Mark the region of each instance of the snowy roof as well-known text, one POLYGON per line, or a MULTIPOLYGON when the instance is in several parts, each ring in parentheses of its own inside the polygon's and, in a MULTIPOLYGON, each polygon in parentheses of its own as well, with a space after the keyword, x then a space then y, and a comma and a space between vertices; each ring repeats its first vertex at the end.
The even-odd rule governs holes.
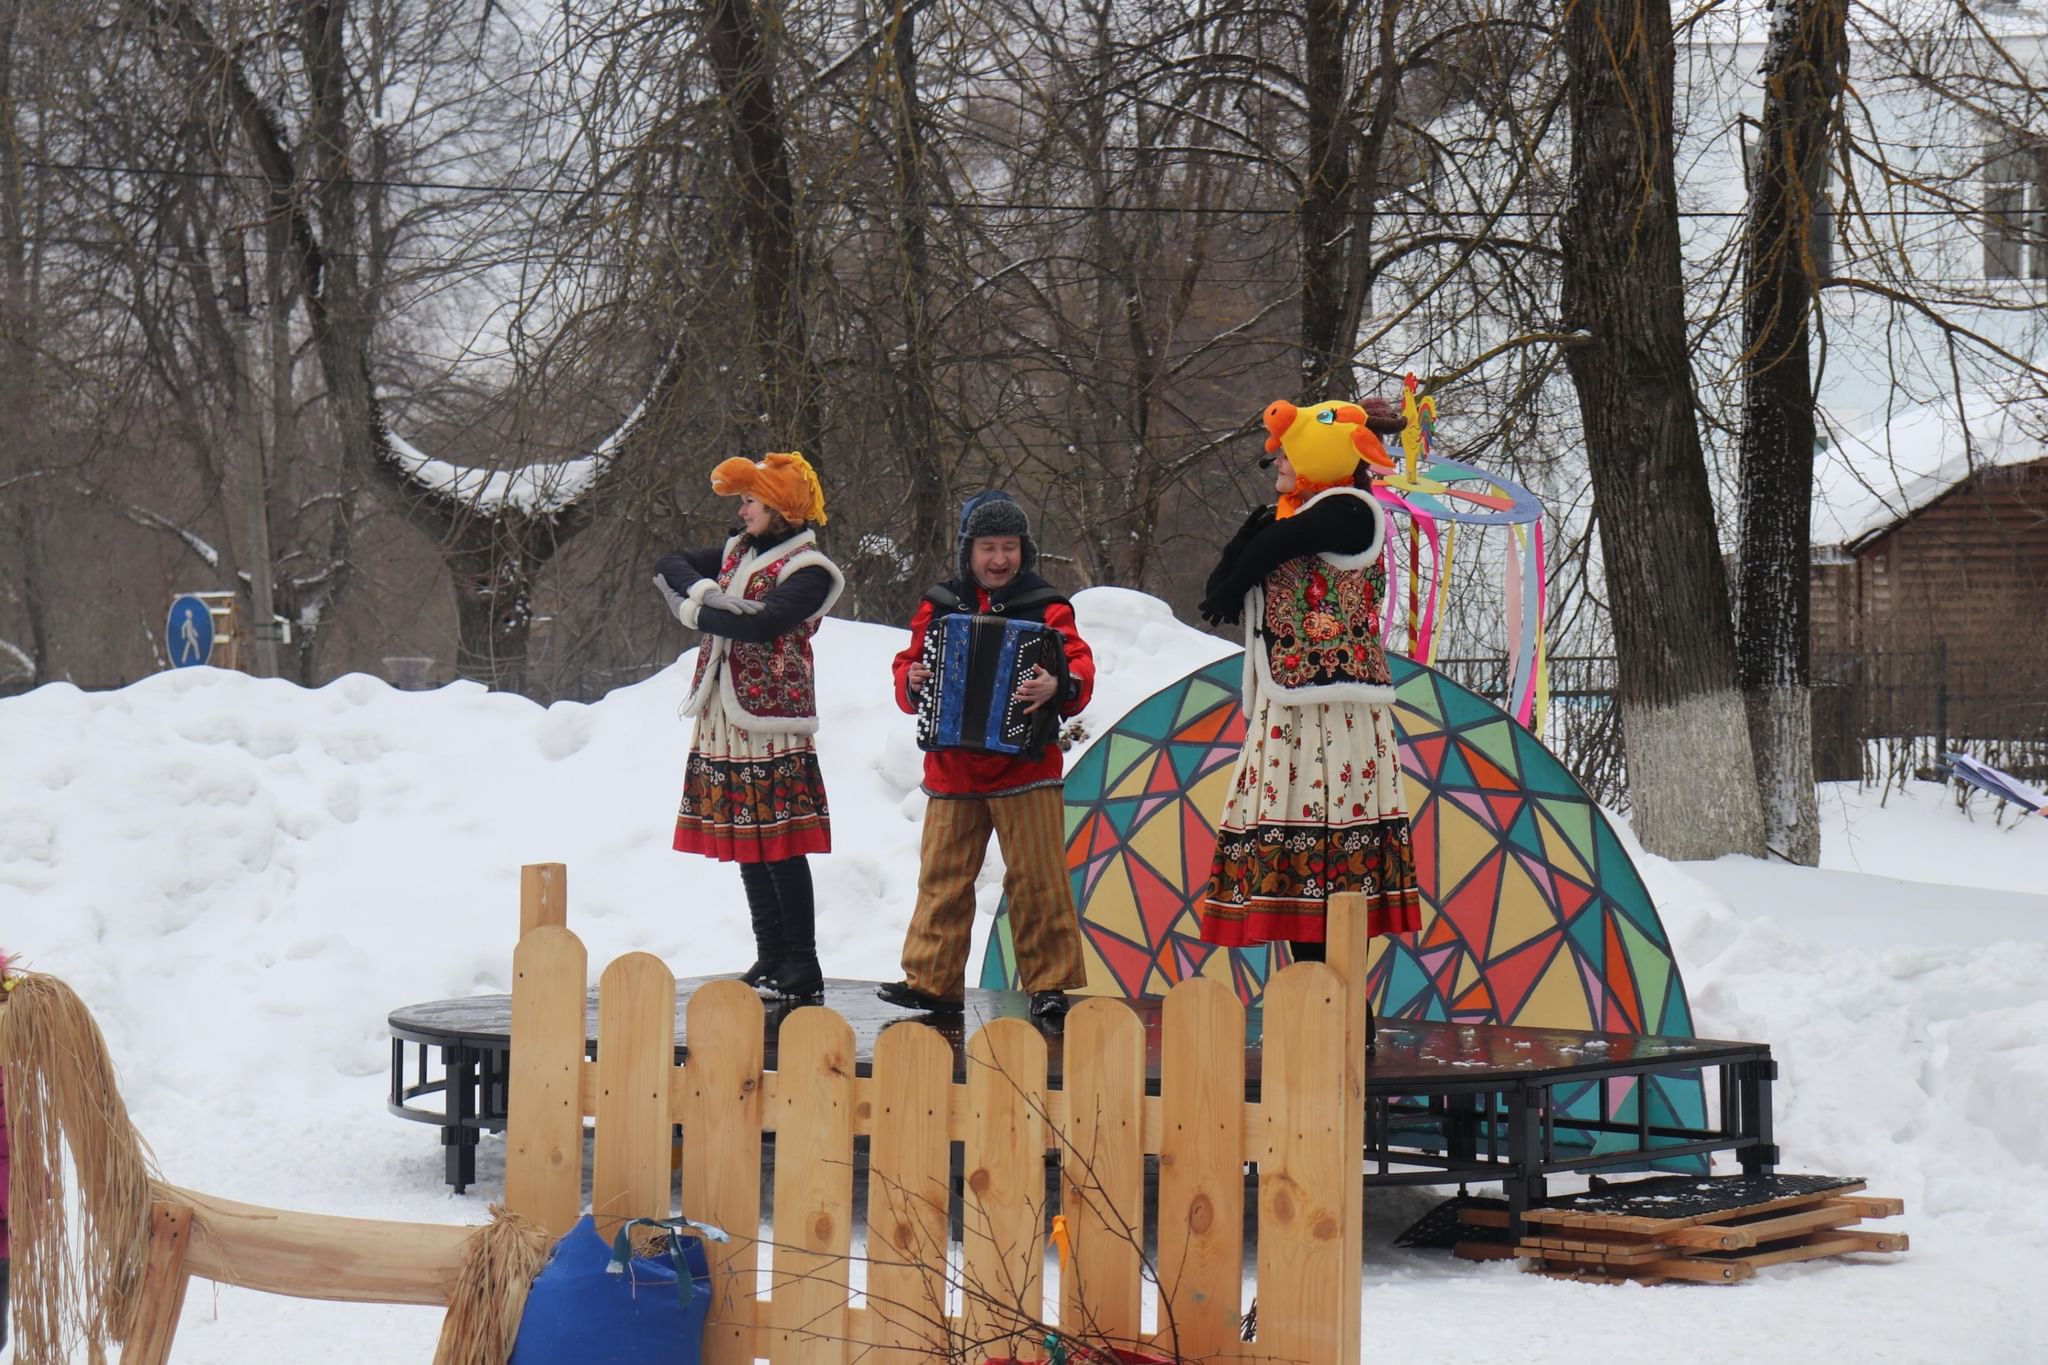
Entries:
POLYGON ((479 512, 493 514, 510 508, 527 515, 548 515, 567 509, 599 479, 611 463, 623 438, 635 427, 648 409, 645 399, 590 454, 566 461, 534 464, 518 468, 499 470, 460 465, 430 457, 394 432, 386 432, 390 457, 409 478, 431 491, 479 512))
POLYGON ((1811 536, 1814 546, 1851 549, 1937 500, 1980 470, 2048 459, 2048 423, 2037 413, 2022 421, 2023 405, 1993 393, 1975 392, 1953 405, 1926 404, 1900 409, 1883 424, 1837 438, 1816 460, 1811 536))
MULTIPOLYGON (((1986 0, 1964 12, 1954 0, 1881 0, 1853 7, 1845 19, 1851 45, 1933 39, 1944 35, 1966 41, 2038 37, 2048 32, 2048 0, 1986 0)), ((1770 0, 1714 0, 1678 14, 1677 42, 1682 47, 1746 45, 1761 48, 1769 37, 1774 7, 1770 0)))

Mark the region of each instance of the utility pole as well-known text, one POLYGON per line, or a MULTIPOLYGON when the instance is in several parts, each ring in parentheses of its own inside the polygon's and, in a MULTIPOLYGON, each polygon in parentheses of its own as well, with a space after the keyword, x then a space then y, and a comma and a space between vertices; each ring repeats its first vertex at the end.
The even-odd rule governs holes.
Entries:
POLYGON ((232 371, 241 435, 239 458, 245 527, 245 561, 251 584, 252 618, 249 630, 249 670, 258 677, 278 677, 279 624, 274 611, 273 564, 267 508, 267 472, 253 365, 253 336, 255 324, 241 227, 232 227, 225 236, 227 294, 233 350, 232 371))

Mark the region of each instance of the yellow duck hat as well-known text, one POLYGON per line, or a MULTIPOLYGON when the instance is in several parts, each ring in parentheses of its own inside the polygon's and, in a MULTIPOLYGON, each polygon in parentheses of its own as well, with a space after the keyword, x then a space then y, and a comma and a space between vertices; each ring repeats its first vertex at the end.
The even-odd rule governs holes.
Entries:
POLYGON ((724 497, 749 494, 793 524, 806 523, 824 524, 827 520, 823 489, 815 470, 800 452, 771 452, 757 462, 736 456, 719 463, 710 474, 713 492, 724 497))
POLYGON ((1299 479, 1319 485, 1337 485, 1349 482, 1361 460, 1384 471, 1396 468, 1374 429, 1386 420, 1359 403, 1335 401, 1301 407, 1282 399, 1267 406, 1262 421, 1269 435, 1264 448, 1269 453, 1284 450, 1299 479))

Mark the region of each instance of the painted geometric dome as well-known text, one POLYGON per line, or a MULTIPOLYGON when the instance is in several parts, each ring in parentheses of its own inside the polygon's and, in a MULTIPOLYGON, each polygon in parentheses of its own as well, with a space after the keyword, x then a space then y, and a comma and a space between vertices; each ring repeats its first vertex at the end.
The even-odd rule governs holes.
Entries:
MULTIPOLYGON (((1686 992, 1655 906, 1601 809, 1542 743, 1492 703, 1428 667, 1390 653, 1423 916, 1417 932, 1373 939, 1369 963, 1370 995, 1381 1017, 1691 1037, 1693 1029, 1686 992)), ((1248 1005, 1261 996, 1275 949, 1222 949, 1201 941, 1193 902, 1206 884, 1216 831, 1246 727, 1240 700, 1242 655, 1233 655, 1191 673, 1138 705, 1076 761, 1065 782, 1065 840, 1069 873, 1084 932, 1090 992, 1134 997, 1163 995, 1175 982, 1198 973, 1228 982, 1248 1005)), ((1647 1099, 1652 1123, 1704 1123, 1704 1089, 1696 1073, 1651 1078, 1647 1099)), ((1554 1093, 1561 1146, 1601 1148, 1609 1138, 1564 1121, 1601 1116, 1598 1086, 1580 1083, 1554 1093)), ((981 985, 997 989, 1017 988, 1007 901, 988 936, 981 985)), ((1632 1124, 1644 1096, 1617 1082, 1609 1092, 1606 1118, 1632 1124)))
MULTIPOLYGON (((1690 1036, 1693 1028, 1683 984, 1649 893, 1599 807, 1554 756, 1494 704, 1425 666, 1390 654, 1424 917, 1418 932, 1374 941, 1370 967, 1374 1004, 1383 1016, 1690 1036)), ((1259 998, 1268 973, 1268 949, 1222 950, 1201 941, 1192 901, 1206 882, 1215 834, 1246 724, 1239 700, 1242 658, 1234 655, 1193 672, 1142 703, 1087 750, 1065 779, 1065 834, 1070 878, 1083 921, 1091 991, 1132 996, 1161 995, 1183 977, 1200 974, 1228 981, 1247 1004, 1259 998)), ((999 912, 984 961, 982 985, 1002 988, 1015 982, 1006 903, 999 912)))

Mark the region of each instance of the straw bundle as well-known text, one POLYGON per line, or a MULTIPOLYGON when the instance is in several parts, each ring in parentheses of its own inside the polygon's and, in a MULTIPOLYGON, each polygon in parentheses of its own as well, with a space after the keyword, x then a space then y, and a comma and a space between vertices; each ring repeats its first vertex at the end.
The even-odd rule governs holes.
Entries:
POLYGON ((123 1342, 134 1323, 148 1250, 151 1213, 151 1161, 121 1098, 104 1038, 83 1002, 59 979, 25 972, 11 979, 0 999, 0 1066, 6 1073, 6 1117, 12 1148, 11 1182, 12 1273, 17 1359, 28 1365, 101 1358, 108 1344, 123 1342))
POLYGON ((489 1208, 493 1219, 468 1237, 434 1358, 434 1365, 507 1365, 514 1344, 530 1286, 548 1258, 548 1238, 544 1227, 495 1203, 489 1208))

